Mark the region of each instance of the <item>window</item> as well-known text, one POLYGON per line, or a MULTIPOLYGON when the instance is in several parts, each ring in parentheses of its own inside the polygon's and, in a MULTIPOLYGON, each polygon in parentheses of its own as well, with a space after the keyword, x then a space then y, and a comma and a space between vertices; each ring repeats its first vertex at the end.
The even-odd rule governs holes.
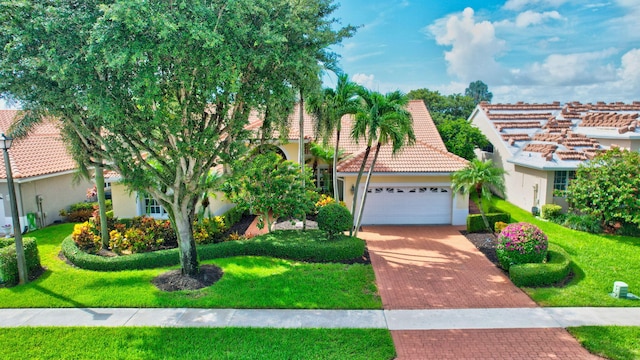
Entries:
POLYGON ((554 190, 561 191, 565 191, 570 181, 574 179, 576 175, 576 171, 555 171, 554 180, 554 190))
POLYGON ((168 215, 165 209, 153 198, 147 195, 143 199, 142 204, 143 208, 142 209, 142 213, 155 218, 167 218, 168 215))
POLYGON ((328 192, 332 188, 331 179, 331 173, 327 165, 321 165, 317 167, 315 176, 316 184, 317 188, 323 190, 321 191, 328 192))

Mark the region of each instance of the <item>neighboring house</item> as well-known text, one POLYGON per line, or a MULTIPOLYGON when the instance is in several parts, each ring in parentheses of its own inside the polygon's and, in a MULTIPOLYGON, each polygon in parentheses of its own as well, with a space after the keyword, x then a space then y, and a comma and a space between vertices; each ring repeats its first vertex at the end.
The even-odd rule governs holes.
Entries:
POLYGON ((558 102, 547 104, 494 104, 482 103, 478 105, 470 117, 472 124, 479 128, 493 145, 478 152, 481 159, 490 159, 508 172, 505 176, 506 196, 509 201, 526 210, 552 203, 567 206, 563 193, 580 164, 592 158, 597 152, 616 146, 636 151, 640 151, 640 129, 638 122, 640 111, 640 101, 631 104, 619 103, 610 103, 582 104, 578 102, 567 103, 563 105, 558 102))
MULTIPOLYGON (((392 157, 390 144, 382 147, 373 173, 363 216, 362 224, 449 224, 460 225, 465 224, 468 213, 468 197, 452 193, 451 188, 451 173, 466 167, 467 161, 447 151, 426 107, 420 99, 409 102, 408 109, 412 116, 417 140, 415 145, 406 148, 392 157)), ((344 151, 345 158, 338 165, 339 192, 349 209, 351 208, 356 178, 363 157, 366 143, 363 139, 357 144, 349 137, 353 117, 348 115, 342 118, 342 128, 340 146, 344 151)), ((154 201, 135 194, 129 195, 122 185, 112 184, 114 215, 121 217, 128 217, 148 213, 151 209, 151 216, 163 211, 153 206, 154 201)), ((299 115, 299 108, 298 105, 289 117, 290 128, 286 141, 272 141, 278 148, 281 155, 287 160, 298 162, 298 142, 300 138, 299 115)), ((304 113, 304 135, 305 149, 315 136, 312 115, 304 113)), ((212 199, 210 207, 213 213, 220 214, 232 206, 221 194, 217 199, 212 199)), ((317 185, 321 188, 326 178, 323 174, 331 171, 331 164, 319 163, 316 177, 317 185)), ((251 114, 248 129, 258 131, 263 122, 258 114, 251 114)), ((370 165, 375 147, 375 143, 368 161, 370 165)), ((304 154, 308 160, 311 156, 307 149, 304 154)), ((365 174, 360 187, 364 187, 365 174)), ((280 138, 279 134, 275 134, 272 138, 280 138)))
MULTIPOLYGON (((60 132, 55 121, 46 121, 37 126, 26 138, 15 140, 9 150, 10 161, 14 180, 17 203, 22 228, 28 225, 42 227, 63 219, 59 214, 60 210, 72 204, 86 200, 87 189, 93 187, 93 183, 85 180, 75 184, 73 182, 77 167, 61 138, 60 132)), ((12 224, 11 212, 4 158, 0 154, 0 223, 7 224, 12 224)), ((5 133, 19 114, 19 110, 0 110, 0 132, 5 133)))

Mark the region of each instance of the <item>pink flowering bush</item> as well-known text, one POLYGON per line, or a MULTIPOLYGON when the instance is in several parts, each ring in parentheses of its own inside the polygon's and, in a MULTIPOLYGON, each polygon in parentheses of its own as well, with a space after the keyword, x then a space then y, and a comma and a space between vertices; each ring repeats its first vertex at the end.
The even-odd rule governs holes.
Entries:
POLYGON ((508 270, 511 265, 530 263, 541 263, 545 260, 547 255, 548 241, 547 236, 537 227, 531 224, 522 222, 509 225, 503 229, 498 238, 499 242, 496 251, 499 262, 504 269, 508 270))

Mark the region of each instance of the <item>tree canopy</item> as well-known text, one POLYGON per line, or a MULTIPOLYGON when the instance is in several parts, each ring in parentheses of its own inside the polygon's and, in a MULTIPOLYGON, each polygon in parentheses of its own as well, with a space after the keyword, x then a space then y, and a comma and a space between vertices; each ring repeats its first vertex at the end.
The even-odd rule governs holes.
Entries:
POLYGON ((482 80, 478 80, 470 83, 468 88, 465 89, 465 95, 471 97, 476 105, 483 101, 491 102, 493 95, 488 89, 488 87, 482 80))
POLYGON ((613 148, 605 152, 599 154, 593 159, 580 165, 576 172, 576 177, 569 184, 566 195, 570 205, 574 211, 596 217, 606 226, 613 226, 619 222, 623 224, 634 224, 640 227, 640 154, 636 151, 623 150, 618 148, 613 148))
POLYGON ((67 131, 81 144, 88 158, 105 160, 105 166, 119 172, 127 186, 151 194, 167 211, 177 231, 180 246, 183 274, 197 274, 198 266, 191 225, 198 197, 213 185, 208 181, 211 169, 219 164, 228 164, 244 152, 247 135, 244 128, 251 110, 261 111, 274 119, 285 119, 295 100, 295 90, 318 83, 320 64, 333 64, 337 56, 326 48, 353 34, 354 27, 336 27, 336 20, 330 17, 336 6, 329 0, 316 0, 160 1, 26 1, 0 3, 0 92, 21 102, 29 114, 46 114, 58 117, 67 131))
POLYGON ((488 145, 488 141, 484 135, 478 129, 471 125, 468 119, 472 113, 476 105, 473 98, 461 94, 443 95, 437 91, 421 88, 423 89, 412 90, 407 94, 410 99, 419 99, 424 101, 429 111, 443 141, 448 150, 453 153, 468 160, 472 160, 476 157, 474 151, 475 148, 482 148, 488 145))

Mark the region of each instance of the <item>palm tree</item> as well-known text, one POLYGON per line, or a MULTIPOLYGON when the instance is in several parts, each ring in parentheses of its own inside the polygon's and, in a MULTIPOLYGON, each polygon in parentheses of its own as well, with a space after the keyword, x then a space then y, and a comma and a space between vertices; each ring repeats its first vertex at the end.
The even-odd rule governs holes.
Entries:
POLYGON ((341 120, 344 115, 356 113, 359 103, 357 96, 358 92, 361 87, 355 83, 350 81, 347 74, 339 74, 336 89, 326 88, 319 94, 308 101, 309 109, 316 119, 317 132, 322 138, 325 145, 327 144, 329 139, 335 131, 336 138, 333 155, 332 173, 334 198, 338 200, 337 171, 337 164, 340 154, 339 145, 341 130, 341 120))
POLYGON ((461 191, 465 194, 469 194, 474 189, 478 197, 478 206, 486 228, 489 232, 491 230, 489 223, 484 212, 482 200, 491 201, 493 195, 492 190, 499 192, 501 194, 505 194, 504 175, 506 171, 495 166, 491 160, 482 161, 478 159, 473 159, 467 167, 454 173, 452 177, 452 186, 454 191, 461 191))
POLYGON ((362 176, 374 139, 377 141, 375 153, 367 174, 364 190, 355 224, 354 236, 356 236, 362 220, 362 216, 367 196, 367 189, 382 145, 391 144, 394 155, 406 145, 412 145, 415 141, 415 137, 411 115, 406 108, 408 97, 400 91, 391 92, 385 95, 367 90, 361 89, 360 94, 362 101, 362 106, 356 114, 356 122, 352 131, 352 137, 356 140, 362 137, 367 139, 367 145, 364 158, 359 171, 354 190, 354 196, 353 213, 355 214, 357 195, 362 176))
MULTIPOLYGON (((327 164, 331 163, 334 158, 334 148, 326 146, 320 143, 312 142, 310 145, 309 150, 311 157, 307 160, 307 164, 311 164, 313 173, 316 178, 317 176, 318 162, 322 161, 327 164)), ((325 183, 325 187, 328 189, 322 189, 325 191, 333 191, 330 185, 325 183)), ((343 156, 343 151, 341 150, 337 157, 339 161, 343 156)))

